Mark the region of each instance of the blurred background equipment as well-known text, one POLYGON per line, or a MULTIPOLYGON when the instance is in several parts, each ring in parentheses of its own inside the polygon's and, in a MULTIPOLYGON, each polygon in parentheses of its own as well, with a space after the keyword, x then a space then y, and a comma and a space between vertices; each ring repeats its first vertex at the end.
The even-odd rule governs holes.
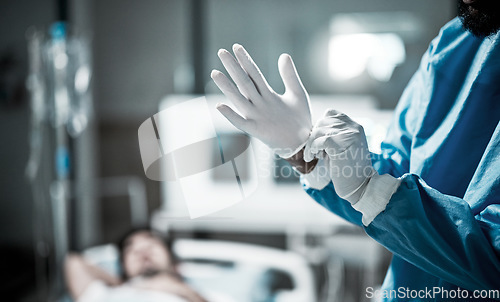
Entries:
MULTIPOLYGON (((456 15, 456 1, 340 0, 301 1, 297 0, 250 1, 200 0, 106 0, 5 0, 0 3, 0 134, 2 140, 0 185, 0 220, 4 222, 0 234, 0 252, 3 266, 0 275, 0 296, 7 301, 55 301, 66 295, 61 279, 60 263, 67 249, 82 251, 94 246, 112 242, 133 226, 146 222, 180 240, 228 242, 292 252, 312 270, 317 301, 362 301, 364 287, 380 285, 389 254, 357 228, 350 226, 317 205, 302 192, 296 176, 286 163, 276 158, 259 142, 252 142, 258 161, 258 170, 270 174, 258 177, 258 189, 248 200, 221 212, 194 220, 187 219, 186 207, 174 184, 151 181, 145 177, 137 141, 137 130, 143 121, 171 102, 206 94, 215 102, 222 97, 210 78, 210 69, 223 69, 216 55, 219 48, 230 48, 235 41, 245 46, 277 92, 283 91, 276 61, 283 51, 291 54, 305 86, 311 95, 314 114, 318 117, 326 107, 333 107, 350 114, 365 127, 372 151, 377 151, 393 108, 432 38, 438 34, 439 28, 456 15), (354 248, 368 252, 361 255, 353 252, 354 248)), ((245 143, 240 133, 218 122, 224 148, 245 143)), ((213 173, 202 185, 223 188, 229 175, 213 173)), ((274 273, 262 279, 269 286, 277 282, 274 273)), ((286 290, 289 280, 278 278, 286 290)))
POLYGON ((91 185, 91 175, 76 174, 76 167, 80 164, 78 156, 78 142, 76 141, 86 130, 92 110, 91 104, 90 83, 91 72, 88 45, 79 38, 70 36, 66 23, 59 22, 52 25, 47 36, 42 30, 31 28, 27 31, 29 62, 29 72, 27 80, 27 86, 30 93, 31 125, 30 138, 30 155, 26 169, 26 175, 32 186, 34 209, 34 220, 33 224, 35 252, 36 278, 40 291, 38 296, 48 296, 55 299, 63 294, 64 288, 62 273, 64 258, 70 248, 75 249, 80 245, 84 237, 78 223, 85 226, 84 232, 88 232, 89 226, 96 225, 91 216, 76 214, 88 209, 87 196, 93 189, 91 185))

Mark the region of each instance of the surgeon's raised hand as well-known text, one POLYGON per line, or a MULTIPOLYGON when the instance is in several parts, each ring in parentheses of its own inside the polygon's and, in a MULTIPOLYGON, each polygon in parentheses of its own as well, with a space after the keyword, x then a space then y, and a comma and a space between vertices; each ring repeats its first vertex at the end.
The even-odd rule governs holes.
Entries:
POLYGON ((287 54, 282 54, 278 61, 279 71, 285 87, 285 93, 280 95, 271 88, 263 75, 246 50, 239 44, 233 45, 234 58, 231 53, 224 49, 219 50, 218 55, 232 81, 219 71, 213 69, 211 76, 215 83, 228 99, 231 100, 236 110, 225 104, 218 104, 217 109, 237 128, 260 140, 270 147, 282 158, 289 158, 303 148, 310 134, 312 126, 309 97, 298 75, 291 57, 287 54))

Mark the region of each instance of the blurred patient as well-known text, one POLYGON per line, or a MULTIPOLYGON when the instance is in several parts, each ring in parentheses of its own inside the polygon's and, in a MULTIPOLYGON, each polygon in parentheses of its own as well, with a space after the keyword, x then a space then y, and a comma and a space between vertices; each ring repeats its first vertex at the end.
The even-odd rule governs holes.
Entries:
POLYGON ((71 254, 67 257, 65 266, 66 282, 71 295, 77 302, 117 301, 124 302, 129 301, 152 302, 160 301, 171 302, 203 302, 207 301, 185 283, 177 271, 173 255, 168 244, 164 242, 159 235, 147 229, 140 229, 128 233, 119 243, 120 258, 123 270, 122 279, 111 275, 99 268, 88 263, 79 254, 71 254))

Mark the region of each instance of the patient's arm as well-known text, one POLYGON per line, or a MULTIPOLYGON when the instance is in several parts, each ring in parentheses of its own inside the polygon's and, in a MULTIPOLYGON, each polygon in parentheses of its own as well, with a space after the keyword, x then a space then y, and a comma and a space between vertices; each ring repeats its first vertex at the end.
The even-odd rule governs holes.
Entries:
POLYGON ((75 253, 71 253, 67 255, 65 262, 65 277, 67 286, 71 295, 75 300, 78 299, 89 285, 94 281, 100 280, 108 285, 113 286, 119 285, 122 282, 117 278, 109 274, 103 270, 87 262, 81 255, 75 253))

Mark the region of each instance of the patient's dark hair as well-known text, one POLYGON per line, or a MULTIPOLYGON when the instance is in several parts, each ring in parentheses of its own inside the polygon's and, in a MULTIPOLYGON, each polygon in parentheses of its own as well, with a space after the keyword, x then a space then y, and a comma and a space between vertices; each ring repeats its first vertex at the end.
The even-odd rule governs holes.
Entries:
POLYGON ((161 240, 161 241, 165 246, 169 252, 174 264, 177 260, 172 250, 172 239, 168 236, 164 236, 159 232, 154 230, 147 226, 143 227, 139 227, 133 228, 123 234, 120 238, 117 243, 119 254, 119 261, 121 268, 122 278, 127 279, 124 267, 124 257, 123 259, 125 248, 126 248, 128 239, 135 234, 141 232, 148 232, 153 236, 161 240))

